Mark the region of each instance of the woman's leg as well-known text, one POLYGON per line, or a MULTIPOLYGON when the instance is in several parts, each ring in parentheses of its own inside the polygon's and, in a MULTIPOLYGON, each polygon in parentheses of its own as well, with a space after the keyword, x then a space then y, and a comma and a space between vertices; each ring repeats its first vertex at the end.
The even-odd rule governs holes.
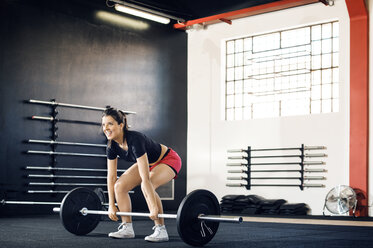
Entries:
MULTIPOLYGON (((141 183, 141 177, 140 177, 137 164, 134 164, 128 169, 120 177, 116 182, 114 188, 115 193, 116 201, 118 205, 119 211, 124 212, 131 212, 132 209, 131 200, 128 192, 137 186, 141 183)), ((122 222, 126 222, 128 223, 132 222, 132 220, 130 216, 121 216, 122 222)))
MULTIPOLYGON (((150 181, 151 181, 154 188, 155 189, 156 189, 160 186, 165 184, 170 181, 175 177, 175 173, 168 165, 164 164, 160 164, 155 167, 154 167, 150 173, 150 181)), ((160 215, 162 212, 163 214, 163 206, 159 196, 156 191, 155 194, 160 215)), ((165 219, 161 218, 154 221, 155 225, 164 225, 164 220, 165 219)))

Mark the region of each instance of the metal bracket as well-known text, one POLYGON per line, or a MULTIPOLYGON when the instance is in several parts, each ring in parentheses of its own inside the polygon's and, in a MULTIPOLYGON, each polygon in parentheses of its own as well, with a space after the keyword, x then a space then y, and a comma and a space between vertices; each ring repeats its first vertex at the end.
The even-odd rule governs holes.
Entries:
POLYGON ((334 0, 318 0, 321 2, 325 5, 328 6, 334 6, 334 0))

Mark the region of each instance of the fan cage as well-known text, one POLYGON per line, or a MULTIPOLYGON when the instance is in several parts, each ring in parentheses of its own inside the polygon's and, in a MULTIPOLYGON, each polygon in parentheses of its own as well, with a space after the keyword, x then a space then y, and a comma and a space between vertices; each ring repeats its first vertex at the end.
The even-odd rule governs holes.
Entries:
POLYGON ((357 199, 355 191, 350 187, 346 185, 338 185, 329 191, 325 198, 325 200, 323 210, 323 214, 325 217, 325 209, 327 209, 331 214, 338 215, 343 215, 350 211, 351 209, 353 212, 353 216, 355 216, 355 212, 357 205, 357 199))

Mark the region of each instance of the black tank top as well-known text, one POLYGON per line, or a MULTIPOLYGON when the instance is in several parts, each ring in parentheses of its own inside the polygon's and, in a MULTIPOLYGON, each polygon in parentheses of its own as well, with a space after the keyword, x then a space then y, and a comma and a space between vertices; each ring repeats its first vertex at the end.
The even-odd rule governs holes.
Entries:
POLYGON ((157 161, 161 154, 161 145, 155 142, 143 134, 139 132, 135 131, 127 131, 125 136, 127 143, 128 147, 128 151, 123 150, 118 143, 112 140, 111 145, 107 147, 106 154, 108 159, 112 160, 118 157, 123 159, 129 162, 136 162, 136 159, 147 153, 149 163, 153 163, 157 161))

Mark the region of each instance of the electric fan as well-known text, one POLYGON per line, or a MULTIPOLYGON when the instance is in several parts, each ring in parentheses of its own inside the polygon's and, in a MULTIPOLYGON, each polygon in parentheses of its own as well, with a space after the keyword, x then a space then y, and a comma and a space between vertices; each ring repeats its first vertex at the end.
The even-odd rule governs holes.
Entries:
POLYGON ((357 204, 357 199, 355 191, 350 187, 345 185, 339 185, 330 190, 329 192, 326 196, 323 210, 323 214, 324 216, 325 207, 327 208, 329 212, 333 214, 337 214, 341 215, 346 213, 352 209, 353 210, 353 214, 355 217, 355 212, 357 204))

